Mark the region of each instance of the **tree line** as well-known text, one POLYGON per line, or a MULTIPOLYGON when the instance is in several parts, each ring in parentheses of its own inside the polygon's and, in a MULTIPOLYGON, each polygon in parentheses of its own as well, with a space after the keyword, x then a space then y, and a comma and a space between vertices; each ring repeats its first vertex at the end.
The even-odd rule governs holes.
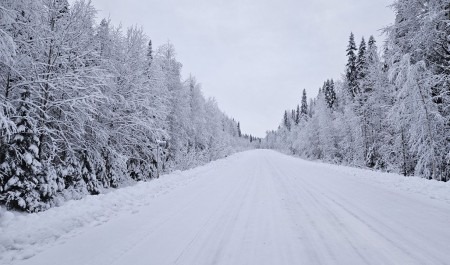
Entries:
POLYGON ((308 101, 304 90, 301 103, 296 109, 285 111, 279 130, 268 132, 264 145, 269 148, 281 149, 306 158, 400 173, 406 176, 414 175, 447 182, 450 178, 450 37, 450 2, 438 0, 410 1, 399 0, 393 3, 392 7, 396 15, 394 24, 384 29, 387 39, 381 51, 372 35, 367 43, 363 37, 357 48, 354 35, 350 35, 347 51, 347 61, 345 73, 340 80, 327 80, 319 90, 319 94, 308 101))
POLYGON ((113 26, 109 20, 103 19, 98 25, 95 21, 96 10, 89 1, 76 1, 70 5, 67 0, 1 0, 0 8, 0 203, 11 209, 33 212, 44 210, 57 204, 62 200, 81 197, 87 194, 97 194, 106 188, 115 188, 134 181, 144 181, 157 177, 157 167, 167 172, 174 169, 186 169, 227 155, 238 150, 250 147, 255 138, 241 133, 240 124, 220 111, 214 99, 206 99, 202 94, 200 85, 193 76, 183 79, 180 74, 182 65, 177 61, 174 46, 168 42, 155 50, 141 28, 133 27, 126 29, 113 26))

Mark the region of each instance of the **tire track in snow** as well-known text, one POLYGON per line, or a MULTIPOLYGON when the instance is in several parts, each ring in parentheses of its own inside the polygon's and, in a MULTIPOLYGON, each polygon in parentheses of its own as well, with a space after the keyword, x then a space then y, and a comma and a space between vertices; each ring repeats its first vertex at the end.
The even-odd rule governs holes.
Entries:
MULTIPOLYGON (((243 191, 248 187, 248 183, 252 181, 251 179, 246 179, 245 184, 241 185, 237 185, 233 192, 230 192, 224 201, 224 203, 213 212, 207 220, 197 232, 195 235, 181 252, 178 256, 174 262, 174 264, 178 264, 182 262, 182 258, 187 252, 191 251, 195 244, 203 234, 208 231, 207 229, 209 225, 211 225, 213 221, 217 221, 217 219, 222 222, 216 223, 215 228, 213 231, 217 232, 220 228, 226 226, 224 223, 226 219, 229 214, 226 210, 230 208, 229 205, 232 204, 235 199, 236 195, 243 191), (221 217, 217 218, 217 216, 218 215, 221 217)), ((202 247, 199 248, 199 250, 205 249, 211 242, 204 242, 202 247)), ((203 253, 201 252, 196 255, 196 259, 203 253)), ((241 184, 240 182, 235 184, 241 184)), ((215 264, 214 262, 210 264, 215 264)))
MULTIPOLYGON (((318 206, 322 203, 322 208, 327 210, 334 220, 342 229, 342 235, 345 235, 349 244, 367 264, 399 264, 391 259, 397 255, 397 260, 400 259, 409 264, 447 264, 433 255, 423 256, 422 252, 412 252, 407 248, 423 249, 423 246, 415 244, 404 237, 405 233, 405 228, 394 229, 374 216, 378 212, 364 210, 356 205, 358 198, 354 198, 356 201, 350 201, 334 190, 328 185, 322 185, 319 187, 320 182, 312 177, 305 177, 298 174, 295 170, 301 168, 296 168, 290 167, 286 170, 284 166, 279 168, 288 172, 287 176, 298 176, 291 183, 297 183, 297 190, 301 189, 317 200, 318 206), (371 234, 371 240, 377 240, 378 245, 383 245, 384 250, 377 250, 374 246, 370 249, 363 249, 363 254, 357 249, 361 247, 356 245, 351 241, 355 241, 355 232, 361 229, 362 226, 367 228, 359 235, 359 240, 371 234), (344 225, 350 222, 355 226, 344 225), (371 256, 371 259, 366 258, 365 256, 371 256), (317 199, 319 195, 321 200, 317 199), (353 219, 352 221, 348 217, 353 219)), ((305 164, 310 163, 299 160, 299 163, 305 164)), ((327 170, 329 175, 332 174, 332 170, 327 170)), ((320 176, 320 172, 315 172, 315 175, 320 176)), ((307 165, 303 165, 303 171, 307 165)), ((315 170, 309 170, 311 173, 315 170)))
MULTIPOLYGON (((450 259, 450 255, 446 248, 450 242, 450 231, 446 230, 450 214, 449 207, 438 202, 401 191, 397 192, 381 185, 364 185, 367 180, 333 171, 333 167, 304 161, 271 151, 257 150, 237 155, 209 166, 210 170, 194 170, 199 176, 185 185, 170 191, 145 206, 146 198, 139 208, 139 213, 131 214, 138 208, 133 205, 107 222, 95 227, 87 227, 82 234, 67 239, 64 244, 60 239, 52 247, 22 263, 37 265, 55 264, 66 265, 95 264, 138 265, 159 264, 228 264, 239 265, 256 264, 260 265, 307 264, 409 264, 445 264, 450 259)), ((189 177, 191 173, 181 173, 189 177)))

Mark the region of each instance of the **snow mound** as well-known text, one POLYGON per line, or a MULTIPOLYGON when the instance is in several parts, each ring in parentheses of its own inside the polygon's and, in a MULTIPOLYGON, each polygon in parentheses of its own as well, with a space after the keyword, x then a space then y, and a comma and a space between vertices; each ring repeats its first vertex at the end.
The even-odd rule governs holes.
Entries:
POLYGON ((154 198, 161 196, 180 186, 185 186, 213 166, 224 162, 219 160, 204 166, 182 172, 178 171, 148 182, 139 182, 135 185, 112 191, 108 193, 94 196, 87 196, 80 200, 67 201, 60 206, 43 212, 29 214, 7 211, 4 207, 0 209, 0 264, 8 264, 16 260, 29 259, 59 239, 63 240, 74 236, 81 232, 83 227, 99 225, 122 213, 135 212, 142 206, 151 203, 154 198))
POLYGON ((314 163, 320 164, 320 166, 325 166, 336 171, 363 181, 369 184, 378 185, 394 190, 408 191, 408 192, 445 202, 450 204, 450 182, 443 182, 435 180, 430 180, 418 177, 411 176, 407 177, 394 173, 389 173, 372 170, 356 168, 347 166, 328 164, 320 162, 311 162, 314 163))

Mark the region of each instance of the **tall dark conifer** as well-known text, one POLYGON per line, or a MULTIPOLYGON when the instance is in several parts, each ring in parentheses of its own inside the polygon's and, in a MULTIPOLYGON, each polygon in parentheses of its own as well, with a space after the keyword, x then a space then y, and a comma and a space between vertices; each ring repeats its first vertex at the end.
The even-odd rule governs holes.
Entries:
POLYGON ((301 116, 306 118, 308 113, 308 109, 307 96, 305 88, 303 91, 301 105, 301 116))
POLYGON ((36 125, 34 120, 30 115, 31 105, 29 89, 23 89, 20 95, 21 99, 17 112, 18 116, 16 119, 17 132, 14 136, 11 142, 1 170, 7 181, 5 181, 4 192, 0 197, 1 202, 11 209, 26 210, 32 212, 41 210, 41 191, 39 190, 40 182, 42 179, 42 165, 39 161, 38 147, 39 145, 39 138, 36 132, 36 125))
POLYGON ((147 51, 147 58, 149 66, 150 66, 153 60, 153 51, 152 42, 150 39, 148 44, 147 51))
POLYGON ((346 79, 350 95, 354 98, 358 92, 357 90, 358 88, 357 80, 358 76, 357 69, 357 59, 356 52, 357 50, 354 38, 354 34, 352 32, 349 39, 349 43, 347 49, 347 53, 348 61, 346 67, 346 79))
POLYGON ((242 133, 240 123, 239 121, 237 125, 238 137, 242 137, 242 133))
POLYGON ((376 41, 373 35, 371 35, 368 42, 367 57, 367 63, 369 64, 374 64, 377 56, 378 50, 377 44, 376 46, 376 41))
POLYGON ((324 89, 323 87, 326 102, 328 107, 331 109, 333 109, 336 101, 336 94, 334 86, 334 82, 332 78, 331 80, 327 80, 324 84, 324 89))
MULTIPOLYGON (((357 64, 356 62, 357 75, 357 79, 359 80, 363 80, 367 75, 368 70, 367 59, 367 46, 364 38, 362 38, 358 51, 357 64)), ((360 90, 362 89, 358 88, 359 91, 362 91, 360 90)))
POLYGON ((283 121, 284 127, 288 129, 289 130, 291 130, 291 124, 288 112, 289 111, 285 111, 283 121))
POLYGON ((106 57, 110 56, 111 52, 110 48, 111 44, 110 42, 109 21, 105 19, 102 19, 98 28, 97 33, 97 37, 99 42, 100 54, 102 57, 106 57))

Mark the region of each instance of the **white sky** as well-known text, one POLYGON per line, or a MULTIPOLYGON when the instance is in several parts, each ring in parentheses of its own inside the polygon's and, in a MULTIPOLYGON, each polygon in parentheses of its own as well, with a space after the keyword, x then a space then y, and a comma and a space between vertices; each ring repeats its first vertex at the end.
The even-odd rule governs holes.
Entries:
POLYGON ((240 121, 244 132, 263 137, 266 131, 278 128, 284 109, 293 108, 299 104, 303 88, 307 89, 308 96, 315 96, 319 88, 327 78, 339 78, 344 71, 346 61, 345 52, 350 31, 355 33, 358 44, 363 34, 367 39, 372 34, 378 39, 380 47, 382 40, 380 29, 394 22, 394 13, 387 7, 393 0, 142 0, 92 0, 93 5, 99 10, 98 18, 110 17, 114 25, 121 23, 125 27, 133 25, 141 25, 156 47, 169 40, 175 45, 178 60, 183 64, 183 77, 192 73, 202 85, 204 94, 208 97, 215 97, 221 109, 231 116, 240 121))

